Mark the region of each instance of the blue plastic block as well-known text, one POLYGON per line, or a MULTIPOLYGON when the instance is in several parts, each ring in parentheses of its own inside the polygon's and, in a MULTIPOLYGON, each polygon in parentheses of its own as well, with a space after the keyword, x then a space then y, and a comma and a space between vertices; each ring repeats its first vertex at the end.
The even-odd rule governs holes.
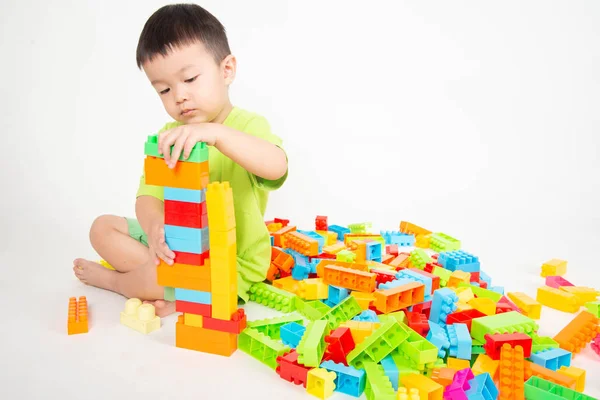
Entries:
POLYGON ((546 368, 556 371, 562 366, 568 367, 571 363, 572 353, 565 350, 561 348, 552 348, 545 350, 541 351, 531 354, 530 359, 533 362, 546 368))
POLYGON ((335 385, 335 391, 359 398, 364 392, 366 383, 365 370, 358 370, 351 366, 347 367, 340 363, 335 363, 330 360, 321 363, 320 367, 329 371, 333 371, 336 373, 336 377, 334 381, 335 385))
POLYGON ((500 286, 494 286, 492 287, 488 287, 489 290, 499 293, 503 295, 504 295, 504 287, 500 286))
POLYGON ((352 231, 348 228, 337 225, 329 225, 328 227, 328 231, 335 232, 338 236, 337 235, 337 240, 342 241, 344 241, 344 235, 348 233, 348 235, 352 231))
POLYGON ((270 240, 272 248, 274 245, 274 236, 270 236, 270 240))
POLYGON ((479 258, 475 256, 462 250, 456 250, 454 251, 448 251, 440 252, 438 258, 438 263, 448 270, 452 271, 459 270, 467 272, 480 272, 480 263, 479 258))
POLYGON ((365 322, 380 322, 380 320, 378 317, 376 312, 372 310, 364 310, 358 315, 351 319, 358 321, 365 322))
POLYGON ((438 357, 445 358, 450 347, 450 342, 447 333, 443 327, 433 322, 429 321, 430 329, 426 337, 426 339, 438 348, 438 357))
POLYGON ((480 280, 487 283, 487 287, 491 287, 492 285, 492 281, 491 277, 487 275, 484 271, 480 270, 480 280))
POLYGON ((385 375, 387 376, 395 390, 398 391, 399 379, 399 371, 397 366, 393 359, 391 353, 381 360, 380 363, 384 370, 385 375))
POLYGON ((296 322, 290 322, 280 327, 280 337, 283 344, 288 346, 292 348, 296 348, 305 332, 306 328, 302 325, 296 322))
POLYGON ((425 291, 424 302, 432 300, 432 278, 411 270, 409 269, 405 269, 400 271, 396 275, 396 279, 409 279, 416 282, 423 283, 425 286, 425 291))
POLYGON ((189 252, 187 253, 201 254, 209 250, 209 228, 197 229, 171 225, 165 225, 165 240, 169 248, 174 251, 189 252))
POLYGON ((471 360, 472 352, 472 339, 467 325, 463 323, 454 323, 456 324, 447 325, 446 328, 447 335, 450 342, 449 355, 461 359, 471 360))
POLYGON ((414 282, 414 280, 405 278, 401 278, 403 279, 395 279, 391 281, 384 283, 381 284, 377 287, 380 289, 389 289, 414 282))
POLYGON ((310 267, 307 265, 301 265, 297 264, 293 266, 291 275, 293 279, 300 281, 308 278, 310 271, 310 267))
POLYGON ((309 258, 306 256, 289 248, 286 248, 282 250, 282 251, 290 255, 291 255, 294 260, 294 264, 297 265, 308 266, 309 264, 309 258))
POLYGON ((380 235, 384 238, 386 244, 394 244, 400 246, 400 247, 413 246, 415 242, 415 235, 403 233, 399 231, 380 231, 380 235))
POLYGON ((336 305, 349 296, 349 290, 345 288, 329 285, 328 292, 328 302, 332 303, 332 304, 336 305))
POLYGON ((381 262, 382 260, 382 243, 375 241, 371 241, 373 242, 367 242, 366 245, 366 259, 369 260, 377 262, 381 262))
POLYGON ((449 314, 455 311, 457 307, 458 297, 450 288, 443 288, 435 291, 433 297, 431 307, 429 320, 438 324, 445 326, 448 314, 449 314))
POLYGON ((185 289, 179 288, 175 288, 175 299, 178 300, 211 305, 212 296, 210 292, 205 292, 194 290, 185 289))
POLYGON ((493 380, 490 375, 486 372, 476 376, 472 379, 467 382, 470 387, 465 393, 469 400, 495 400, 498 398, 499 392, 493 380))
POLYGON ((313 258, 313 259, 309 261, 310 271, 311 274, 316 274, 317 272, 317 265, 323 260, 318 258, 313 258))
POLYGON ((322 249, 325 244, 325 238, 317 232, 313 231, 298 230, 298 232, 304 235, 314 239, 318 242, 318 249, 319 255, 322 251, 322 249))
POLYGON ((196 203, 201 203, 205 201, 205 195, 206 189, 200 190, 185 189, 179 188, 168 187, 164 187, 164 200, 169 200, 185 202, 196 203))

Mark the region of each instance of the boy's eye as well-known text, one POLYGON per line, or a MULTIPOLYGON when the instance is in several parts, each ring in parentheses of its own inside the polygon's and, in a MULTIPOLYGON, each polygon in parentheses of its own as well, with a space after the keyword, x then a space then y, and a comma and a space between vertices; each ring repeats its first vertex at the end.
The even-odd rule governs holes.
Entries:
POLYGON ((168 93, 170 89, 171 88, 166 88, 168 89, 165 89, 159 92, 161 95, 164 94, 168 93))
POLYGON ((190 83, 194 81, 195 81, 198 76, 198 75, 191 78, 185 80, 186 83, 190 83))

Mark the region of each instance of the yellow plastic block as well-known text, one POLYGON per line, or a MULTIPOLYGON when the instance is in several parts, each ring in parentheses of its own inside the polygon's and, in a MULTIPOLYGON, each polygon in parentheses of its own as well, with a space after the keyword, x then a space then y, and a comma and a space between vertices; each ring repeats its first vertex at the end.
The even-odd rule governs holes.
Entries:
POLYGON ((206 261, 210 267, 211 279, 211 292, 221 294, 231 292, 229 291, 237 292, 237 269, 236 271, 237 262, 235 257, 219 258, 212 258, 214 257, 218 257, 216 252, 213 253, 213 249, 211 249, 210 258, 206 261))
POLYGON ((415 388, 413 388, 409 390, 405 387, 399 387, 398 389, 397 396, 397 400, 420 400, 420 397, 419 390, 415 388))
POLYGON ((116 269, 112 266, 106 261, 102 259, 98 261, 99 264, 106 268, 111 270, 115 270, 116 269))
POLYGON ((370 336, 374 331, 380 327, 380 323, 372 322, 366 322, 350 320, 341 324, 340 326, 349 328, 354 341, 356 345, 364 341, 366 337, 370 336))
POLYGON ((430 244, 431 234, 423 235, 425 234, 421 234, 416 236, 415 243, 415 247, 426 249, 430 247, 430 244))
POLYGON ((496 312, 496 303, 492 300, 488 298, 480 297, 479 298, 475 298, 469 301, 468 303, 470 306, 486 315, 494 315, 496 312))
POLYGON ((354 297, 355 297, 358 303, 362 310, 368 310, 372 303, 374 302, 375 298, 371 293, 367 293, 363 292, 354 291, 349 294, 354 297))
POLYGON ((143 304, 141 300, 137 298, 131 298, 126 301, 124 311, 121 312, 120 317, 120 323, 141 333, 148 334, 159 329, 161 326, 161 320, 155 313, 155 307, 151 304, 143 304))
POLYGON ((537 293, 536 300, 543 305, 560 311, 574 313, 580 309, 580 306, 576 296, 570 293, 561 290, 546 286, 538 288, 537 293))
POLYGON ((227 231, 221 231, 209 229, 209 243, 210 249, 217 247, 221 247, 226 248, 232 245, 236 244, 236 229, 234 228, 227 231))
POLYGON ((524 293, 520 292, 508 292, 507 295, 509 299, 513 301, 516 306, 523 311, 525 315, 532 319, 541 319, 541 313, 542 305, 534 299, 524 293))
POLYGON ((470 273, 464 271, 458 270, 454 270, 456 271, 453 271, 447 284, 447 287, 457 287, 460 282, 470 283, 470 273))
POLYGON ((203 326, 203 316, 189 313, 184 313, 184 320, 183 320, 185 325, 197 327, 202 328, 203 326))
POLYGON ((325 284, 322 278, 310 278, 299 281, 298 288, 296 294, 303 299, 308 300, 315 300, 324 299, 328 298, 329 293, 329 285, 325 284))
POLYGON ((318 231, 315 231, 325 239, 325 245, 327 246, 336 244, 337 240, 337 233, 329 231, 316 230, 318 231))
POLYGON ((369 266, 369 270, 374 269, 381 271, 385 271, 396 272, 396 268, 393 267, 389 265, 370 260, 368 260, 364 262, 369 266))
POLYGON ((586 303, 596 301, 596 300, 600 294, 598 291, 593 288, 576 286, 562 286, 558 289, 567 292, 576 296, 578 302, 582 307, 586 303))
POLYGON ((307 376, 307 384, 306 389, 308 393, 321 399, 325 399, 331 396, 336 386, 334 382, 336 378, 336 373, 332 371, 330 372, 323 368, 314 368, 309 370, 307 376))
POLYGON ((456 294, 459 300, 459 302, 467 303, 471 300, 475 298, 475 296, 471 288, 469 287, 454 287, 456 288, 451 288, 456 294))
POLYGON ((561 366, 559 370, 557 370, 558 373, 567 376, 571 377, 576 379, 576 385, 575 390, 582 393, 585 389, 586 371, 582 369, 572 366, 567 367, 561 366))
POLYGON ((211 297, 212 303, 212 318, 224 320, 230 320, 232 315, 236 312, 237 308, 237 291, 231 291, 230 293, 224 294, 219 294, 213 293, 211 297))
POLYGON ((443 398, 444 387, 426 376, 414 373, 412 373, 399 377, 403 385, 410 390, 414 388, 419 390, 420 400, 442 400, 443 398))
POLYGON ((341 251, 346 249, 346 247, 343 242, 339 242, 334 244, 328 245, 323 247, 323 253, 335 255, 341 251))
POLYGON ((489 373, 493 380, 496 380, 498 371, 499 364, 499 360, 494 360, 486 354, 479 354, 475 362, 472 367, 472 370, 475 375, 477 375, 485 373, 489 373))
POLYGON ((270 234, 278 231, 282 228, 283 228, 283 224, 281 223, 269 223, 271 224, 267 224, 267 228, 270 234))
POLYGON ((458 371, 466 368, 470 368, 470 362, 469 360, 459 359, 452 357, 448 357, 447 360, 447 367, 450 368, 454 369, 458 371))
POLYGON ((554 276, 562 276, 566 273, 567 267, 567 261, 558 259, 552 259, 542 265, 541 270, 541 277, 554 276))
POLYGON ((283 278, 274 280, 272 283, 274 287, 296 294, 296 293, 299 289, 299 281, 295 280, 292 276, 290 276, 283 278))
POLYGON ((462 302, 458 302, 457 304, 457 308, 455 311, 455 312, 459 312, 469 310, 474 308, 470 305, 462 302))
POLYGON ((208 185, 206 191, 206 202, 209 226, 209 233, 219 231, 228 231, 236 227, 235 219, 233 197, 232 191, 229 182, 213 182, 208 185))

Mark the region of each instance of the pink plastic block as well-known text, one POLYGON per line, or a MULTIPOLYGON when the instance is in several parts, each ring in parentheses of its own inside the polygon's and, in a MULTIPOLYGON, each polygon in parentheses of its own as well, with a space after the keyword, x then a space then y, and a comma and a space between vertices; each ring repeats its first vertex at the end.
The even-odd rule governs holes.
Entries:
POLYGON ((600 356, 600 335, 599 333, 593 341, 592 340, 591 346, 592 350, 599 356, 600 356))
POLYGON ((469 400, 465 392, 465 391, 470 389, 470 385, 468 381, 474 378, 474 374, 470 368, 466 368, 456 372, 453 378, 453 382, 448 386, 446 388, 443 396, 444 400, 469 400))
POLYGON ((559 289, 560 286, 575 286, 561 276, 547 276, 546 278, 545 285, 554 288, 559 289))

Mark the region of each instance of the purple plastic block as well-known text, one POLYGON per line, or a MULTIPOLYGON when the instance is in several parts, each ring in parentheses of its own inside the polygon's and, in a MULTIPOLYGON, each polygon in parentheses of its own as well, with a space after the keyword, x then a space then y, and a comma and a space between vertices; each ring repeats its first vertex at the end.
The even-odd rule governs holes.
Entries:
POLYGON ((456 372, 453 378, 453 382, 448 386, 446 388, 444 394, 444 400, 469 400, 465 392, 465 391, 470 389, 471 387, 468 381, 474 378, 474 374, 470 368, 466 368, 456 372))
POLYGON ((561 286, 575 286, 561 276, 547 276, 546 279, 545 284, 550 287, 558 289, 561 286))

